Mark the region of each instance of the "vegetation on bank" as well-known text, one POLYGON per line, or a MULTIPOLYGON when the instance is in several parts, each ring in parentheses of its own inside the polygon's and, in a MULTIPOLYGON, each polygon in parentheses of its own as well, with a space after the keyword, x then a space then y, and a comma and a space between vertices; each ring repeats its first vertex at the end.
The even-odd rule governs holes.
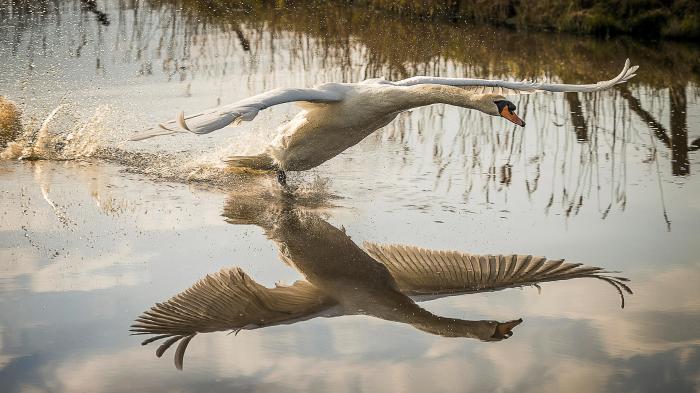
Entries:
POLYGON ((551 30, 602 35, 623 34, 653 37, 666 37, 680 39, 700 39, 700 3, 696 0, 510 0, 358 0, 362 4, 403 14, 417 15, 423 17, 445 17, 454 20, 469 20, 508 25, 523 29, 551 30))
MULTIPOLYGON (((148 0, 147 2, 163 12, 162 6, 183 10, 184 17, 193 19, 209 28, 217 26, 236 31, 242 41, 241 47, 248 48, 256 45, 245 37, 249 31, 269 31, 274 35, 290 32, 299 34, 299 43, 310 37, 317 40, 315 57, 332 58, 341 63, 350 56, 354 44, 361 44, 365 51, 362 58, 364 71, 362 78, 384 77, 395 80, 420 74, 437 75, 444 66, 441 62, 453 62, 470 65, 470 77, 532 79, 555 77, 567 83, 589 83, 593 80, 604 80, 617 71, 628 56, 643 70, 629 84, 634 86, 641 85, 664 88, 672 84, 700 83, 700 46, 666 40, 654 41, 639 40, 624 36, 609 40, 563 34, 556 35, 535 31, 517 31, 480 24, 465 26, 443 22, 437 23, 405 17, 387 18, 383 12, 368 12, 362 6, 348 7, 339 2, 325 2, 279 5, 248 1, 232 6, 231 0, 148 0)), ((196 44, 198 24, 183 24, 185 30, 172 35, 174 39, 191 41, 191 45, 196 44)), ((292 58, 304 58, 303 54, 293 53, 292 58)))
POLYGON ((288 8, 297 5, 318 5, 332 3, 339 6, 350 5, 356 8, 368 8, 401 15, 432 19, 446 19, 455 23, 476 22, 510 26, 522 30, 539 30, 591 34, 605 36, 624 34, 654 38, 662 37, 684 40, 693 40, 700 39, 700 1, 696 0, 331 0, 208 0, 200 3, 205 7, 230 7, 246 9, 272 5, 278 8, 288 8))

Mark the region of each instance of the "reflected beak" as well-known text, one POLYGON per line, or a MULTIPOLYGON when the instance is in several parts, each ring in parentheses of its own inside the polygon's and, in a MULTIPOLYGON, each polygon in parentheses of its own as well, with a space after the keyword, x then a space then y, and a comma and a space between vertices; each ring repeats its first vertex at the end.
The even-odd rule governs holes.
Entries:
POLYGON ((507 322, 498 324, 492 338, 497 339, 503 339, 508 338, 513 335, 512 329, 521 323, 522 323, 522 319, 521 318, 507 322))
POLYGON ((500 115, 504 118, 519 126, 523 127, 525 126, 525 122, 521 119, 513 112, 506 106, 505 105, 501 111, 500 115))

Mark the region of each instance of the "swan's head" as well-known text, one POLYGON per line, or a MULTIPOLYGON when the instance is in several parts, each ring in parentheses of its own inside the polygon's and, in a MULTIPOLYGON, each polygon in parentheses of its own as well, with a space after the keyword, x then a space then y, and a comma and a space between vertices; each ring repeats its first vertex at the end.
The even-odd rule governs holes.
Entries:
POLYGON ((453 337, 474 338, 483 341, 499 341, 511 337, 513 334, 512 330, 522 322, 522 318, 505 322, 500 322, 492 320, 484 320, 476 321, 445 318, 426 324, 414 324, 414 326, 423 331, 445 337, 453 337))
POLYGON ((484 94, 480 101, 479 109, 488 114, 494 116, 500 116, 513 123, 522 127, 525 127, 525 122, 515 114, 516 106, 511 101, 507 100, 504 96, 492 94, 484 94))

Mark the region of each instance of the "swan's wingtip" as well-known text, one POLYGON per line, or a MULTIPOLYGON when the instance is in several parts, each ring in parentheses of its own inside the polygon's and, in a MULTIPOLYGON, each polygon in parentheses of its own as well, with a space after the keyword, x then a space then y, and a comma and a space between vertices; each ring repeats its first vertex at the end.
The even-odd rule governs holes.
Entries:
POLYGON ((192 132, 192 130, 190 129, 186 123, 184 113, 184 111, 181 111, 178 116, 177 118, 178 124, 180 127, 188 131, 192 132))
POLYGON ((632 66, 629 57, 625 62, 623 69, 615 80, 615 84, 624 83, 628 81, 632 78, 636 76, 635 72, 639 69, 639 65, 632 66))

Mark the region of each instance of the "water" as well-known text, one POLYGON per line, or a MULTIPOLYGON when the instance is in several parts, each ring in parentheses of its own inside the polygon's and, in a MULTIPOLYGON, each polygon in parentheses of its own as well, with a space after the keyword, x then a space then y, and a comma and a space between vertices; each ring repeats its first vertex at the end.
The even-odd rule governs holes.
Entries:
POLYGON ((0 162, 0 385, 3 391, 612 391, 699 391, 700 379, 700 268, 698 180, 700 48, 690 45, 636 41, 629 38, 607 40, 401 20, 379 13, 327 6, 289 9, 245 5, 228 13, 186 1, 138 2, 26 2, 2 0, 0 4, 0 93, 19 104, 25 134, 0 162), (482 114, 440 105, 412 110, 344 153, 312 171, 290 174, 290 183, 300 187, 293 202, 278 192, 272 177, 248 177, 226 171, 220 160, 228 155, 254 152, 273 136, 275 128, 298 110, 292 104, 272 108, 243 126, 202 137, 186 135, 123 143, 129 136, 184 111, 189 113, 274 88, 380 77, 399 79, 417 74, 506 78, 541 78, 583 84, 615 75, 627 57, 641 66, 637 77, 625 87, 590 95, 533 95, 514 100, 528 127, 520 129, 482 114), (385 286, 369 286, 367 263, 353 270, 348 255, 365 241, 480 254, 533 254, 598 266, 630 280, 623 310, 614 287, 589 277, 545 283, 534 287, 442 297, 417 303, 424 311, 391 304, 385 286), (153 355, 159 344, 139 345, 146 337, 129 335, 129 328, 142 313, 222 269, 238 269, 265 288, 280 282, 291 285, 316 270, 313 283, 323 294, 352 305, 353 315, 343 315, 333 306, 298 321, 231 334, 227 331, 197 334, 187 346, 182 372, 174 367, 176 344, 160 358, 153 355), (507 340, 486 342, 482 333, 452 337, 434 321, 416 320, 426 311, 438 317, 477 321, 524 320, 507 340), (48 114, 61 107, 40 131, 48 114))

